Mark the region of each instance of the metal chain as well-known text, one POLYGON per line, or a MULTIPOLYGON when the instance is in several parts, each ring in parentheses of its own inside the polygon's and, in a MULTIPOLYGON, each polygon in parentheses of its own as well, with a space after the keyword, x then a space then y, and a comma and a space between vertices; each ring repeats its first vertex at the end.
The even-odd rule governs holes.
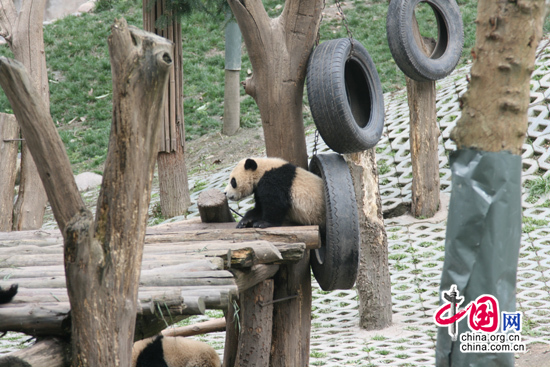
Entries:
POLYGON ((315 156, 317 155, 318 141, 319 137, 319 133, 318 129, 315 130, 314 141, 314 145, 312 155, 315 156))
POLYGON ((320 41, 320 32, 321 24, 323 20, 323 12, 325 8, 326 2, 326 0, 323 0, 323 3, 321 11, 321 17, 319 22, 319 26, 315 42, 315 47, 317 47, 319 45, 320 41))
POLYGON ((342 8, 339 0, 335 0, 336 5, 340 14, 341 14, 343 23, 346 29, 351 46, 350 52, 350 56, 352 54, 354 49, 353 36, 346 18, 342 8))

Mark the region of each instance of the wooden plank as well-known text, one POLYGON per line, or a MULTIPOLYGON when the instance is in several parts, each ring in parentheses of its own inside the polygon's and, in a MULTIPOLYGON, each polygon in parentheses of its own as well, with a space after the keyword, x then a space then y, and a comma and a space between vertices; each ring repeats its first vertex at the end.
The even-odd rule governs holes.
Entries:
MULTIPOLYGON (((202 223, 200 218, 188 220, 161 225, 147 228, 145 243, 200 241, 223 240, 239 241, 262 240, 276 242, 305 243, 307 249, 320 248, 318 226, 297 226, 275 227, 264 229, 247 228, 241 229, 235 228, 235 223, 202 223)), ((44 242, 62 240, 61 234, 58 230, 38 231, 4 232, 0 232, 0 247, 14 245, 26 240, 43 240, 44 242)))

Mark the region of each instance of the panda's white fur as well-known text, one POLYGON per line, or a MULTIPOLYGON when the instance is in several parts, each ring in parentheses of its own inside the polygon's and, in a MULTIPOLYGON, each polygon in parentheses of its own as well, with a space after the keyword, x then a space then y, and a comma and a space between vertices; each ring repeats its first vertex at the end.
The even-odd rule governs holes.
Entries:
POLYGON ((209 345, 203 342, 181 337, 171 337, 162 335, 141 340, 134 343, 132 354, 132 367, 155 367, 159 366, 178 367, 221 367, 220 359, 215 350, 209 345))
MULTIPOLYGON (((271 180, 270 192, 279 189, 285 191, 290 189, 291 202, 286 215, 287 220, 295 223, 307 225, 322 225, 325 221, 324 181, 318 176, 279 158, 248 158, 240 161, 230 174, 229 183, 224 191, 229 200, 239 200, 254 193, 255 196, 264 195, 258 188, 261 180, 271 180), (266 173, 271 171, 271 176, 266 178, 266 173), (276 178, 272 176, 275 171, 276 178), (254 169, 250 168, 251 162, 254 169)), ((263 212, 268 212, 273 209, 264 204, 263 212)), ((258 199, 266 199, 256 197, 256 205, 258 205, 258 199)), ((251 224, 259 227, 263 225, 251 224)))

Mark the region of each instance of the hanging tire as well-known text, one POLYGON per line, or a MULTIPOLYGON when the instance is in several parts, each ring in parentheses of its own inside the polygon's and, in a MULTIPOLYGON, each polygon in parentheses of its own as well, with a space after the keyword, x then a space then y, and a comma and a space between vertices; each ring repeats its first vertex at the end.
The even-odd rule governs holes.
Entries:
POLYGON ((373 61, 365 48, 357 41, 353 39, 353 46, 348 38, 342 38, 321 43, 313 52, 310 57, 307 70, 307 94, 313 119, 322 138, 331 149, 339 153, 351 153, 363 151, 374 147, 382 135, 384 124, 384 103, 381 83, 373 61))
POLYGON ((355 282, 359 265, 359 230, 357 204, 352 179, 348 166, 343 157, 336 153, 315 155, 312 159, 309 166, 309 170, 323 178, 325 185, 326 219, 325 225, 320 227, 321 247, 311 252, 310 262, 315 278, 323 290, 328 291, 338 289, 351 289, 355 282))
POLYGON ((458 63, 461 55, 464 41, 462 20, 459 8, 455 0, 391 0, 387 15, 387 37, 390 50, 397 65, 408 77, 417 81, 433 81, 444 78, 452 72, 458 63), (431 7, 436 17, 438 28, 438 38, 434 50, 430 56, 426 55, 416 41, 413 33, 414 9, 421 2, 425 2, 431 7))

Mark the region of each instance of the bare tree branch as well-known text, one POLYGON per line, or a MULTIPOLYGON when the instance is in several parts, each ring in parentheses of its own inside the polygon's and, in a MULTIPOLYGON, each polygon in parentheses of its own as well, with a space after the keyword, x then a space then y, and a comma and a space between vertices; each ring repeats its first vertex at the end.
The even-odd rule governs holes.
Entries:
POLYGON ((85 210, 85 205, 78 191, 65 148, 57 132, 55 125, 41 96, 32 84, 24 67, 20 62, 2 57, 0 61, 0 83, 8 98, 25 137, 45 188, 55 217, 63 233, 67 223, 82 210, 85 210))

